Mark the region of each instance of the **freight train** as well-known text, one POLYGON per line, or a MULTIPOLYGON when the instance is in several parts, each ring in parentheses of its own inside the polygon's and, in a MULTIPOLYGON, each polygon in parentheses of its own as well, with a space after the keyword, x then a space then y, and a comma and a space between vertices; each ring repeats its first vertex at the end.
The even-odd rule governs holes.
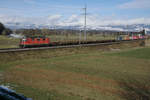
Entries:
MULTIPOLYGON (((74 45, 79 44, 78 40, 77 42, 74 42, 63 43, 55 42, 51 42, 50 38, 43 36, 33 36, 31 37, 26 37, 22 38, 19 45, 21 48, 34 47, 39 47, 52 46, 67 45, 74 45)), ((93 43, 98 43, 113 42, 118 41, 122 41, 126 40, 124 41, 133 40, 144 39, 146 38, 144 32, 145 31, 141 31, 141 32, 126 34, 124 34, 120 35, 122 34, 117 35, 116 39, 112 40, 108 40, 94 41, 80 41, 81 44, 86 44, 84 43, 88 44, 93 43)))

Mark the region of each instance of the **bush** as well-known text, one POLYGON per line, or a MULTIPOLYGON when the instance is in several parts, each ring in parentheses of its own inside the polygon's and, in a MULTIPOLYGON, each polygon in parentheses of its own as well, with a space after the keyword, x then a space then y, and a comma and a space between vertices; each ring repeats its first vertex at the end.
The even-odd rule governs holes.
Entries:
POLYGON ((12 32, 12 30, 8 28, 4 28, 6 27, 1 23, 0 24, 0 35, 10 35, 12 32))
POLYGON ((0 36, 5 29, 4 25, 1 23, 0 24, 0 36))
POLYGON ((2 35, 10 35, 12 32, 13 31, 7 28, 4 30, 3 29, 2 35))

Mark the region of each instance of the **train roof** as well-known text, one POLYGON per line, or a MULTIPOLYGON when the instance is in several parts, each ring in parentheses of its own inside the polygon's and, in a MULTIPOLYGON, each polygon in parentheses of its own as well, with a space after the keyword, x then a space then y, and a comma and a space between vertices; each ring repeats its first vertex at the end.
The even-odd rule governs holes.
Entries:
POLYGON ((23 37, 26 38, 47 38, 44 36, 25 36, 27 37, 23 37))

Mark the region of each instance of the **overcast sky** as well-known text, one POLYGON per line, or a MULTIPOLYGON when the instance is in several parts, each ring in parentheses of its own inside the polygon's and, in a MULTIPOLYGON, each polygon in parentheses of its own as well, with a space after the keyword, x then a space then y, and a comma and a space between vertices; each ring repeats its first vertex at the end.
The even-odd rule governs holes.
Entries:
POLYGON ((93 24, 94 25, 98 21, 100 25, 111 24, 125 24, 129 23, 130 24, 139 23, 143 23, 150 24, 150 0, 0 0, 0 21, 4 23, 9 22, 20 22, 24 23, 45 24, 51 23, 56 24, 61 24, 66 22, 68 25, 73 24, 81 24, 83 20, 82 16, 83 10, 84 5, 87 4, 88 20, 89 24, 93 24))

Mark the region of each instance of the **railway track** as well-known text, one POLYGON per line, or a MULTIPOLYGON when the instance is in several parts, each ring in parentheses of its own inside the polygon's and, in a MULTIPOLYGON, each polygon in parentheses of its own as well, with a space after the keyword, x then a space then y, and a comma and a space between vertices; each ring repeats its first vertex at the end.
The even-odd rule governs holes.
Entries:
POLYGON ((54 46, 47 47, 43 47, 29 48, 12 48, 0 49, 0 53, 14 52, 24 51, 37 50, 51 49, 63 48, 67 48, 80 47, 92 46, 96 46, 100 45, 98 46, 103 45, 107 45, 118 44, 124 42, 128 42, 137 41, 139 40, 131 40, 133 41, 130 40, 128 41, 117 41, 113 42, 99 43, 86 44, 82 44, 70 45, 54 46))

